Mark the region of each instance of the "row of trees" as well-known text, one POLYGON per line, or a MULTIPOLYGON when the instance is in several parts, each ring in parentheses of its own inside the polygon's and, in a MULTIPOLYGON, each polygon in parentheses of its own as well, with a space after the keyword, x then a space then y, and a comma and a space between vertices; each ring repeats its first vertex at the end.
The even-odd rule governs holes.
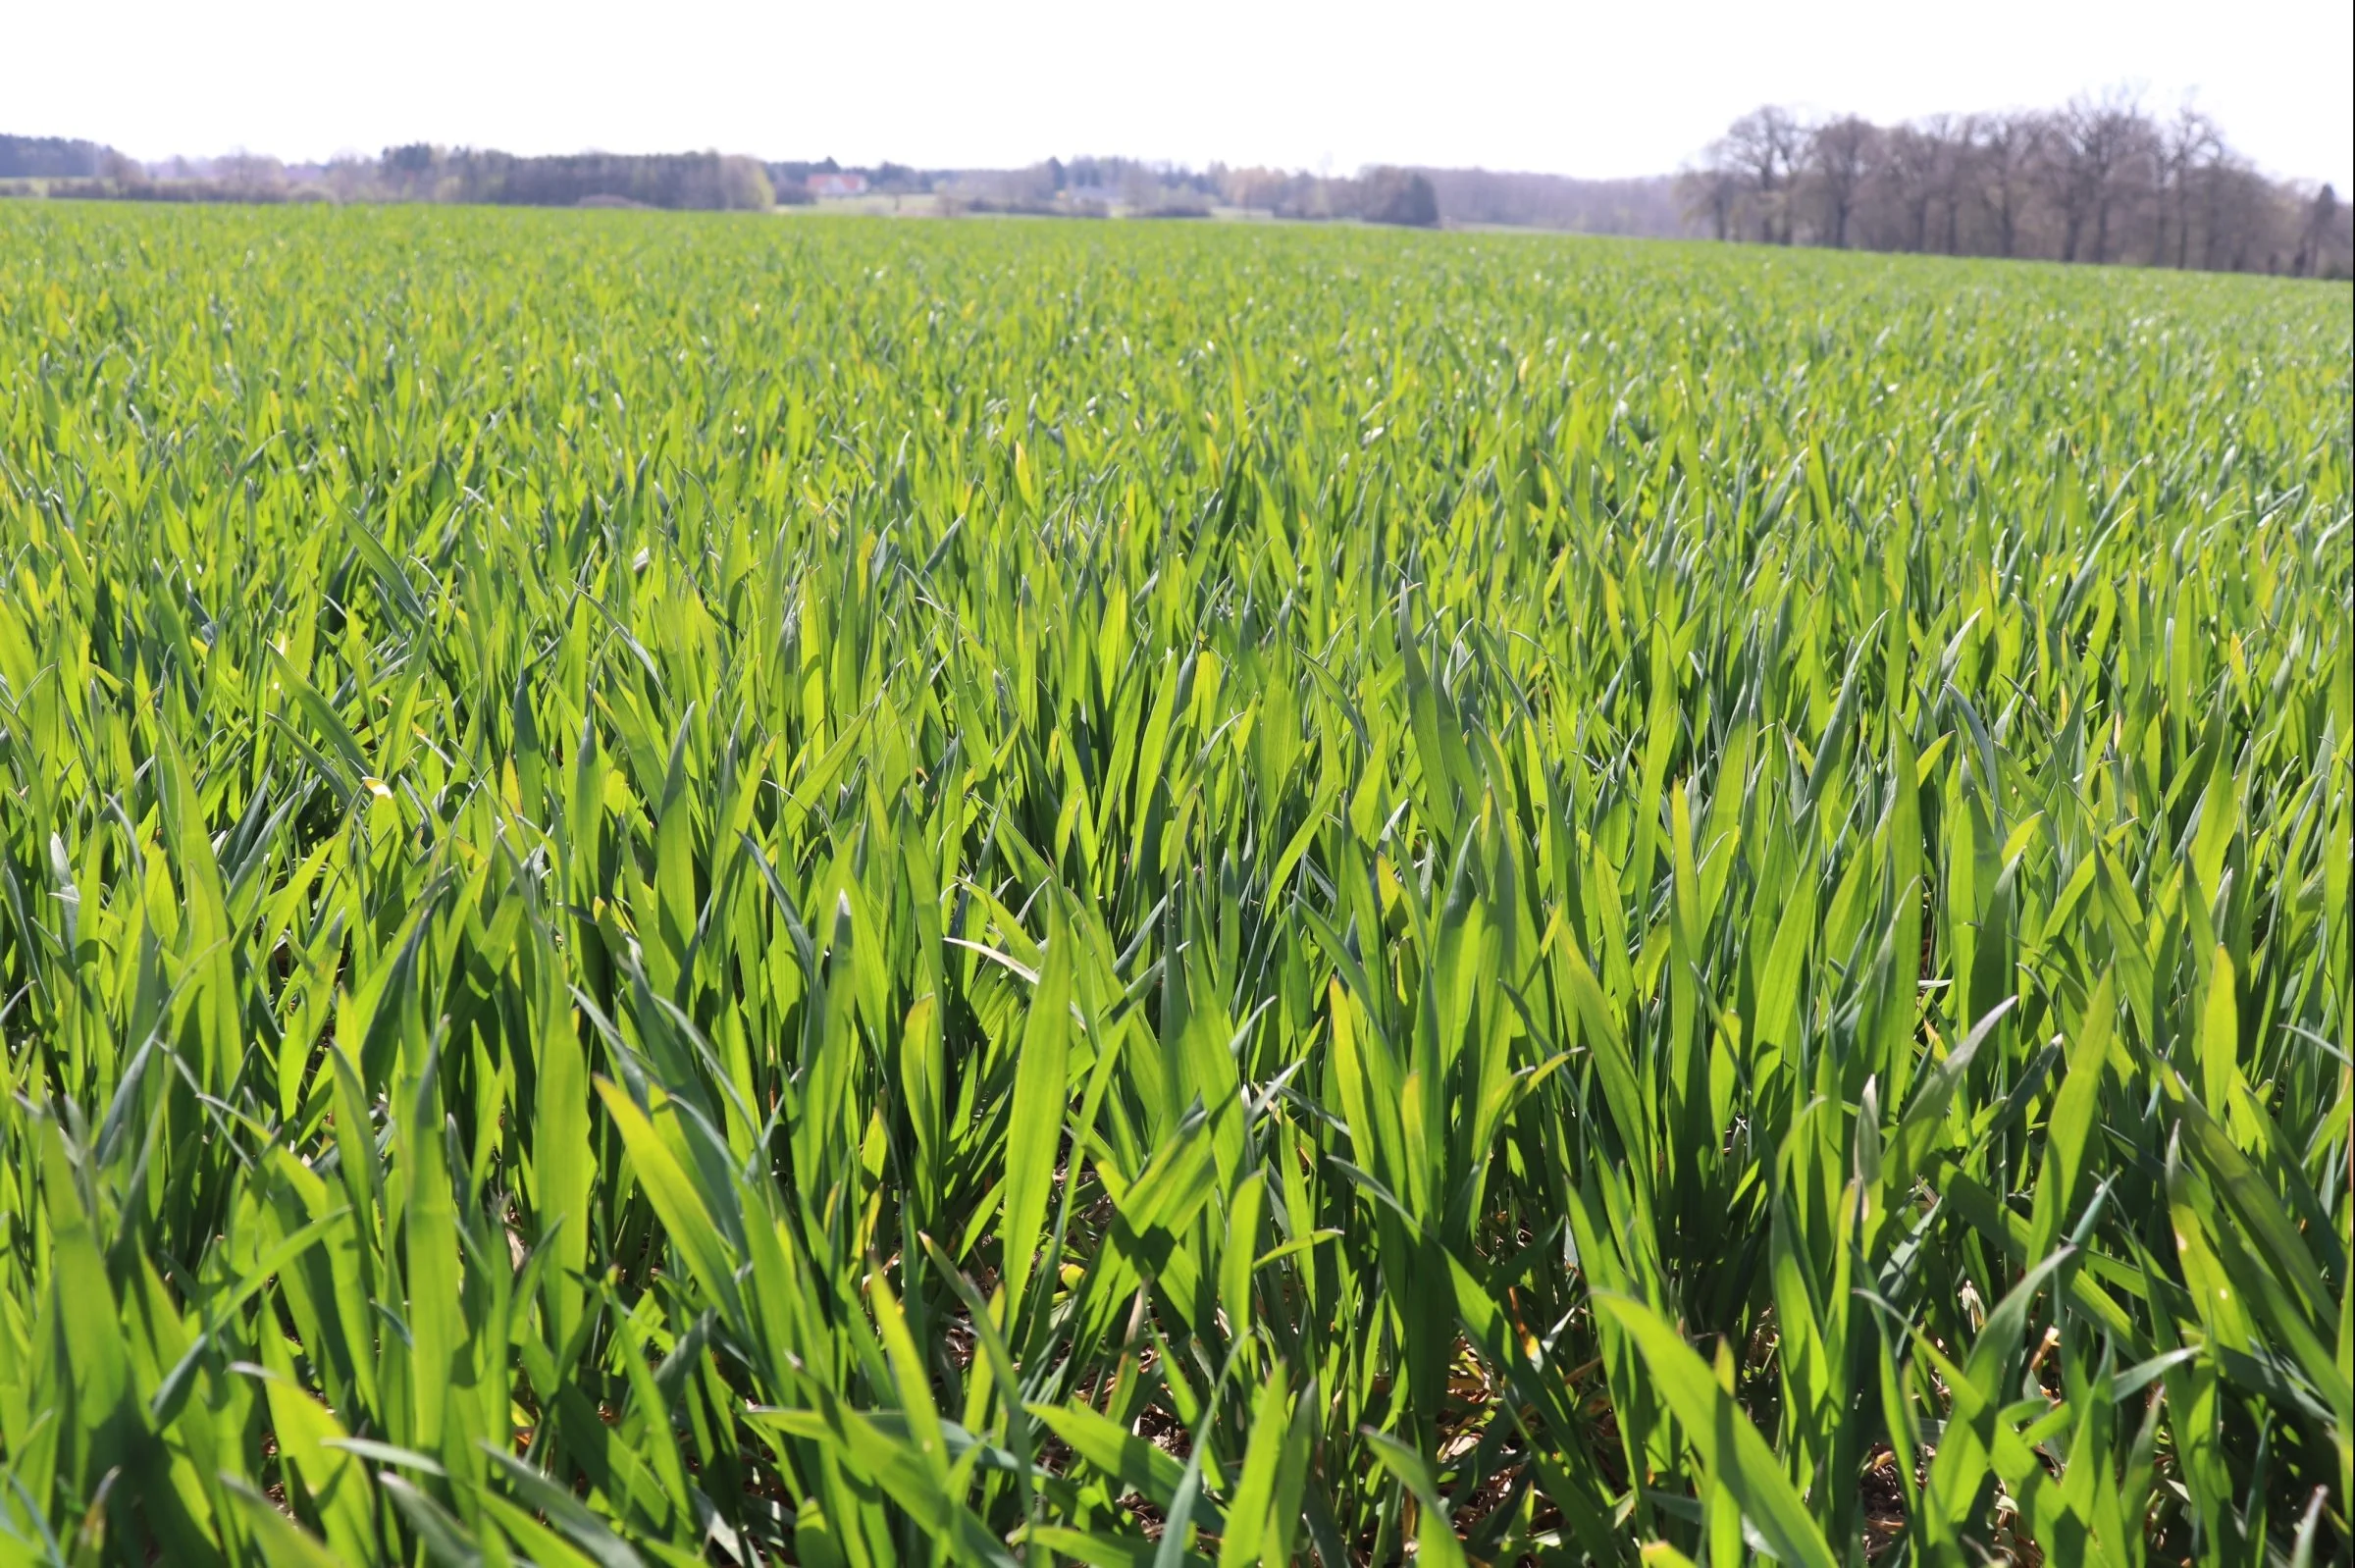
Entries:
MULTIPOLYGON (((687 209, 766 210, 775 203, 768 176, 759 160, 710 152, 652 155, 585 154, 527 158, 499 151, 414 144, 387 149, 376 159, 342 157, 325 164, 289 166, 273 157, 246 153, 143 167, 107 148, 12 138, 31 148, 14 160, 31 171, 20 178, 41 181, 50 195, 168 201, 420 201, 551 206, 609 205, 687 209)), ((0 155, 17 150, 0 143, 0 155)))
POLYGON ((2170 117, 2154 116, 2131 94, 2079 97, 2059 110, 1941 116, 1884 127, 1852 115, 1809 121, 1782 107, 1766 106, 1742 117, 1676 182, 1688 214, 1719 239, 2335 277, 2350 276, 2350 215, 2330 186, 2304 187, 2271 180, 2232 148, 2214 120, 2188 104, 2170 117))
POLYGON ((1334 177, 1265 168, 1234 169, 1215 165, 1208 175, 1224 200, 1236 207, 1295 220, 1357 220, 1419 227, 1437 226, 1444 216, 1433 180, 1426 172, 1386 166, 1367 169, 1352 177, 1334 177))
POLYGON ((329 165, 329 177, 345 176, 337 194, 347 199, 430 200, 537 206, 626 205, 678 209, 765 210, 775 204, 769 178, 759 160, 710 152, 649 155, 588 154, 525 158, 507 153, 413 144, 387 150, 374 165, 356 163, 347 171, 329 165))
POLYGON ((0 180, 62 180, 115 178, 135 174, 137 166, 111 146, 78 139, 0 134, 0 180))

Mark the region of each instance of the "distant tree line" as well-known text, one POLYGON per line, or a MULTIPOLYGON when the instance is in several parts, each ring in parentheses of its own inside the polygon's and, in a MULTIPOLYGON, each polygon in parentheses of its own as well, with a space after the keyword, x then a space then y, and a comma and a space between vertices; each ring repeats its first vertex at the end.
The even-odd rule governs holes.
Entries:
POLYGON ((715 153, 540 157, 420 143, 389 148, 376 158, 292 166, 252 153, 142 166, 108 147, 49 138, 0 137, 0 178, 34 181, 49 195, 167 201, 392 201, 758 209, 813 202, 810 182, 820 175, 856 174, 876 197, 931 197, 940 212, 1196 218, 1224 206, 1301 220, 1348 220, 1426 227, 1446 223, 1517 225, 1609 234, 1672 234, 1681 222, 1668 180, 1598 182, 1481 171, 1374 167, 1343 177, 1215 164, 1204 170, 1121 157, 1084 156, 1007 170, 926 170, 891 162, 848 168, 832 158, 766 162, 715 153))
POLYGON ((387 149, 376 159, 340 158, 322 165, 288 166, 274 158, 245 154, 142 167, 110 148, 47 138, 0 137, 0 179, 34 181, 50 196, 167 201, 276 202, 309 200, 363 202, 445 202, 548 206, 642 206, 651 208, 766 210, 775 203, 768 175, 759 160, 710 152, 652 155, 585 154, 529 158, 498 151, 413 144, 387 149))
POLYGON ((136 165, 111 147, 85 140, 0 134, 0 179, 23 180, 61 180, 122 178, 136 173, 136 165))
POLYGON ((1686 232, 1687 224, 1670 178, 1598 181, 1544 174, 1494 172, 1482 169, 1373 167, 1351 177, 1324 177, 1303 172, 1214 166, 1208 177, 1227 201, 1243 208, 1293 219, 1355 219, 1425 226, 1510 226, 1602 235, 1671 236, 1686 232))
POLYGON ((2234 150, 2212 119, 2189 105, 2163 119, 2128 94, 2083 96, 2057 110, 1931 117, 1884 127, 1852 115, 1812 121, 1771 105, 1738 119, 1675 183, 1691 219, 1714 237, 1770 243, 2347 278, 2351 273, 2349 212, 2330 185, 2303 186, 2270 179, 2234 150))
POLYGON ((1214 166, 1209 177, 1231 205, 1277 217, 1312 221, 1349 219, 1422 227, 1437 226, 1445 217, 1429 172, 1385 166, 1366 169, 1352 177, 1328 177, 1300 171, 1214 166))
POLYGON ((373 167, 355 168, 350 187, 337 192, 348 199, 425 200, 537 206, 622 205, 674 209, 766 210, 775 203, 767 173, 757 159, 712 152, 652 155, 585 154, 526 158, 502 152, 445 148, 421 143, 388 149, 373 167))

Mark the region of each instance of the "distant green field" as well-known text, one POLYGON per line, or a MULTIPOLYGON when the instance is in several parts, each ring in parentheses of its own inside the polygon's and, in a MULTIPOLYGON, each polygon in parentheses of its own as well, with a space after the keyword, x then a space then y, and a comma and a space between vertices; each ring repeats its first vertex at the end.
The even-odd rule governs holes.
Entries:
POLYGON ((2350 1488, 2351 791, 2351 295, 2345 287, 1711 247, 1261 226, 967 225, 469 210, 167 210, 0 205, 0 1563, 1372 1563, 2344 1562, 2350 1488))

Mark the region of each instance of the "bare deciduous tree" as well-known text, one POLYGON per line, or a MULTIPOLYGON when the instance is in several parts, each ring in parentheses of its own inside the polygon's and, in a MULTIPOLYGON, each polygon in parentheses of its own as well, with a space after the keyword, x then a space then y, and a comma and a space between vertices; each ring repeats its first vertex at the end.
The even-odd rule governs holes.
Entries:
POLYGON ((2301 275, 2342 277, 2348 274, 2355 244, 2351 244, 2345 208, 2339 203, 2334 187, 2326 182, 2316 192, 2306 210, 2306 222, 2296 269, 2301 275))
POLYGON ((1757 238, 1766 243, 1791 243, 1792 236, 1789 189, 1806 137, 1799 120, 1787 109, 1772 105, 1760 107, 1737 120, 1713 150, 1719 163, 1742 172, 1747 177, 1749 203, 1757 226, 1757 238))
POLYGON ((2048 123, 2044 117, 2032 114, 2008 114, 1983 121, 1972 160, 1976 190, 1995 231, 1997 255, 2009 258, 2019 253, 2019 233, 2036 168, 2047 136, 2048 123))
POLYGON ((1963 195, 1969 165, 1975 153, 1977 123, 1976 116, 1938 114, 1921 122, 1920 129, 1931 146, 1929 182, 1931 202, 1938 209, 1939 248, 1947 254, 1960 254, 1962 248, 1961 219, 1963 195))
POLYGON ((2223 138, 2215 124, 2187 101, 2157 138, 2158 201, 2156 205, 2155 258, 2179 269, 2188 265, 2195 190, 2203 175, 2225 154, 2223 138))
POLYGON ((1740 172, 1718 159, 1709 158, 1679 173, 1676 182, 1677 195, 1688 217, 1707 223, 1713 238, 1722 241, 1735 236, 1735 226, 1745 185, 1740 172))
POLYGON ((1869 175, 1881 131, 1870 123, 1853 115, 1840 118, 1814 129, 1807 141, 1807 169, 1821 199, 1824 241, 1835 248, 1847 247, 1851 220, 1869 175))
POLYGON ((1918 125, 1896 127, 1888 135, 1881 168, 1883 193, 1899 224, 1898 248, 1918 252, 1927 248, 1929 212, 1934 197, 1941 149, 1935 136, 1918 125))
POLYGON ((2063 261, 2076 261, 2080 247, 2090 237, 2090 260, 2097 264, 2109 260, 2113 222, 2141 172, 2153 140, 2150 123, 2131 94, 2116 91, 2098 96, 2073 99, 2060 114, 2047 148, 2051 182, 2064 224, 2063 261))

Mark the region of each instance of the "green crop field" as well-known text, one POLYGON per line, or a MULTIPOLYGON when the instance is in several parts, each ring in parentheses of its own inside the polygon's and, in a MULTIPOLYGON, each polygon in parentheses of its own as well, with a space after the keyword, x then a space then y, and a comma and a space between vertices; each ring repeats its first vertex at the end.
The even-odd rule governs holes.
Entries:
POLYGON ((2354 540, 2348 288, 2246 279, 1351 229, 969 225, 467 210, 149 210, 10 203, 0 218, 0 1563, 2330 1563, 2349 1550, 2354 540))

